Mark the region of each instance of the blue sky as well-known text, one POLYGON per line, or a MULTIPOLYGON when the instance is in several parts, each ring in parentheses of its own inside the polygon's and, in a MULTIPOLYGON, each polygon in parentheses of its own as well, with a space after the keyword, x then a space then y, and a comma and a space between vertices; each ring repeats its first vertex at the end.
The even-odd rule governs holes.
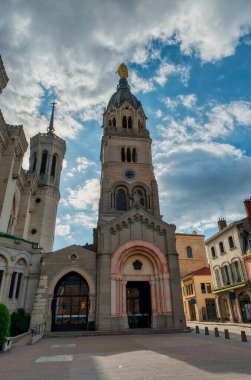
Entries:
MULTIPOLYGON (((176 224, 178 232, 196 231, 209 237, 215 230, 217 219, 224 216, 228 222, 245 216, 242 201, 251 195, 250 177, 251 163, 251 33, 251 1, 212 0, 182 1, 97 1, 63 0, 57 3, 48 1, 39 2, 19 0, 1 1, 0 32, 0 50, 10 81, 1 98, 1 108, 7 122, 13 124, 23 124, 28 139, 36 133, 45 131, 49 123, 51 99, 56 99, 55 128, 58 135, 66 139, 67 149, 61 180, 61 199, 58 209, 55 249, 74 243, 81 244, 92 241, 92 229, 97 221, 100 169, 99 160, 102 118, 103 110, 116 88, 118 78, 115 73, 120 63, 125 61, 129 70, 129 83, 133 92, 141 102, 148 118, 147 126, 153 140, 153 160, 159 187, 161 210, 165 221, 176 224)), ((27 168, 28 153, 23 162, 27 168)))

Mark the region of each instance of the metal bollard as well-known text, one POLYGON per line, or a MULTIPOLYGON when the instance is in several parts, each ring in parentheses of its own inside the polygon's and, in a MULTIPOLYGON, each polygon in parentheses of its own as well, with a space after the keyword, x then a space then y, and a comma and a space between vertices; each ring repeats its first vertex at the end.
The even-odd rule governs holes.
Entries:
POLYGON ((208 327, 205 327, 205 335, 209 335, 209 331, 208 327))
POLYGON ((224 331, 225 337, 225 339, 230 339, 230 337, 228 329, 225 329, 224 331))
POLYGON ((247 339, 245 331, 241 331, 241 338, 242 342, 247 342, 247 339))
POLYGON ((196 334, 200 334, 199 326, 195 326, 195 328, 196 334))
POLYGON ((219 331, 217 327, 214 328, 215 337, 219 337, 219 331))

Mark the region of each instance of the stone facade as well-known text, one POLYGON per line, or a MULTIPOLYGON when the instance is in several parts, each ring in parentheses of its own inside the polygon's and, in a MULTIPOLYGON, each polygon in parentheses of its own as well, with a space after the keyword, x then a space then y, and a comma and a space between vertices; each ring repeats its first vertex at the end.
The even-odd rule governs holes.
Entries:
POLYGON ((184 329, 185 322, 181 293, 179 265, 175 242, 175 226, 164 222, 160 216, 158 190, 152 165, 151 140, 146 127, 146 117, 141 104, 131 92, 126 78, 122 77, 115 93, 109 102, 103 118, 103 135, 101 145, 101 159, 102 167, 98 225, 94 232, 94 244, 87 246, 72 246, 44 255, 41 272, 41 276, 33 311, 32 324, 37 324, 46 321, 46 331, 73 329, 75 323, 84 328, 95 328, 100 331, 121 330, 136 327, 149 327, 159 329, 184 329), (74 281, 80 283, 78 292, 82 292, 82 300, 87 300, 79 304, 79 311, 73 306, 78 298, 76 287, 71 290, 73 294, 71 304, 68 298, 64 296, 74 281), (88 316, 84 313, 88 301, 88 316))

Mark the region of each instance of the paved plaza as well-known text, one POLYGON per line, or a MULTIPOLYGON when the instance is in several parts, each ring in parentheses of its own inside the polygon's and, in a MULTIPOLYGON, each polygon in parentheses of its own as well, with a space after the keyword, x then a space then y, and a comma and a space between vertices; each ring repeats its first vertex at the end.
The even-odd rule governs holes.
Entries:
POLYGON ((123 380, 138 379, 226 379, 251 379, 251 339, 246 343, 242 343, 239 336, 232 334, 230 340, 226 340, 223 336, 216 338, 212 335, 208 336, 201 334, 197 335, 193 332, 189 333, 150 335, 105 336, 70 338, 47 338, 34 345, 24 345, 20 342, 16 343, 11 351, 0 354, 0 380, 7 380, 79 380, 84 379, 91 380, 98 379, 102 380, 115 379, 123 380))

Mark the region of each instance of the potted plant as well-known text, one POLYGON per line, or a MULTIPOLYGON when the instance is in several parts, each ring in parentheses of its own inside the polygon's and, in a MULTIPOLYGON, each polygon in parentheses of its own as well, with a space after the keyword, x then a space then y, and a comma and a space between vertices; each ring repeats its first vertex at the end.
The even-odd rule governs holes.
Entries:
POLYGON ((8 309, 5 304, 0 303, 0 350, 2 351, 6 351, 10 349, 11 347, 11 340, 12 339, 8 338, 9 334, 10 320, 10 314, 8 309))

